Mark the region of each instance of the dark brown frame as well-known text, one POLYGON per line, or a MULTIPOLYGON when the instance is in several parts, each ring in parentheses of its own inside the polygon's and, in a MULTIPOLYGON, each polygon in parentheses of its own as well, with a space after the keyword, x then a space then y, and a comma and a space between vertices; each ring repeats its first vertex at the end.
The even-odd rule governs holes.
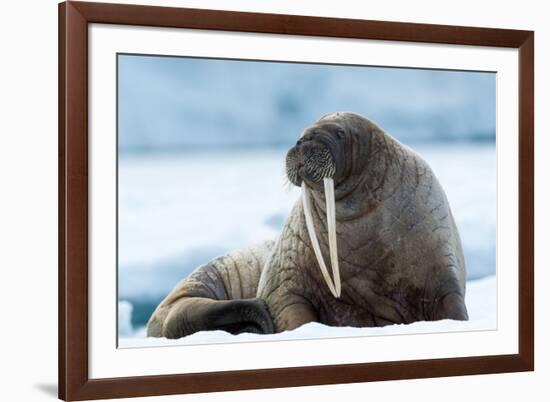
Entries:
POLYGON ((493 373, 528 371, 534 370, 534 148, 534 32, 527 31, 342 19, 161 7, 75 2, 59 4, 59 398, 66 400, 75 400, 267 388, 493 373), (88 370, 88 23, 100 23, 317 36, 519 48, 519 262, 519 354, 508 355, 286 368, 207 373, 98 379, 89 379, 88 370))

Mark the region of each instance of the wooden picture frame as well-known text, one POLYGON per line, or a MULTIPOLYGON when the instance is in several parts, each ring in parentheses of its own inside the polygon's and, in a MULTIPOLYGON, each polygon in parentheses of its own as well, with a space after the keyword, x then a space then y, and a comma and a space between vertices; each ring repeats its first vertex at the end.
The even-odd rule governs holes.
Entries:
POLYGON ((534 32, 526 31, 373 21, 176 8, 80 2, 66 2, 59 5, 59 398, 66 400, 75 400, 206 392, 389 380, 526 371, 534 370, 534 61, 534 32), (88 371, 88 258, 88 25, 92 23, 198 29, 362 39, 500 47, 519 49, 519 262, 519 354, 507 355, 318 366, 188 374, 90 379, 88 371))

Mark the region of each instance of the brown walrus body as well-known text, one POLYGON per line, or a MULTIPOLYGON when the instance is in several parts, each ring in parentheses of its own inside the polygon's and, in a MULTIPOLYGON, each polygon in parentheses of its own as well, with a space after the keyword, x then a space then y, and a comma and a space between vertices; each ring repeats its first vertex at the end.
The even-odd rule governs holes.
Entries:
MULTIPOLYGON (((315 321, 334 326, 377 326, 426 320, 453 319, 466 320, 464 259, 459 235, 443 189, 425 161, 367 119, 353 113, 336 113, 325 116, 305 131, 300 139, 287 155, 286 169, 289 180, 309 192, 312 227, 307 228, 303 202, 297 202, 275 243, 265 245, 256 293, 248 293, 243 298, 256 297, 246 303, 254 303, 254 316, 261 317, 261 325, 251 318, 229 318, 234 333, 250 331, 265 333, 289 330, 308 322, 315 321), (332 260, 332 250, 329 245, 328 204, 322 185, 324 178, 330 178, 333 182, 337 251, 336 261, 332 260), (321 261, 315 256, 311 233, 312 229, 316 234, 323 260, 338 263, 342 293, 328 289, 337 282, 334 272, 329 280, 324 279, 320 269, 321 261)), ((185 321, 188 314, 208 316, 208 295, 204 295, 193 304, 179 301, 181 307, 161 316, 155 312, 149 324, 150 335, 177 337, 186 335, 185 324, 178 324, 176 331, 159 330, 151 331, 151 327, 168 328, 165 317, 172 316, 172 322, 185 321)), ((199 280, 199 288, 223 288, 225 280, 219 277, 215 282, 199 280)), ((232 273, 236 276, 248 270, 235 265, 232 273)), ((177 289, 166 299, 184 299, 189 296, 178 296, 177 289)), ((203 324, 202 330, 217 326, 203 324)), ((230 305, 225 311, 236 311, 230 305)), ((189 286, 193 279, 183 281, 189 286)), ((229 303, 239 303, 243 300, 233 300, 229 303)))
POLYGON ((264 243, 227 254, 199 267, 185 279, 181 281, 159 305, 148 322, 147 336, 177 338, 203 330, 223 330, 236 334, 243 332, 273 333, 272 322, 264 302, 255 298, 260 275, 273 245, 272 240, 264 243))

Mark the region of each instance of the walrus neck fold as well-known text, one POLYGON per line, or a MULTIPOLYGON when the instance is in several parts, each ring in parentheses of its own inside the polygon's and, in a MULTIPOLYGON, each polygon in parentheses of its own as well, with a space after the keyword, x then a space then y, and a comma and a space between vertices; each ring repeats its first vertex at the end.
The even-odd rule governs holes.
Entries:
POLYGON ((307 229, 318 264, 324 279, 329 289, 335 298, 339 298, 341 294, 341 284, 338 260, 336 233, 335 197, 334 192, 334 182, 332 178, 324 177, 324 185, 326 205, 327 222, 329 246, 329 250, 332 272, 334 281, 330 276, 321 251, 318 239, 316 234, 311 211, 311 200, 310 191, 304 180, 302 183, 302 200, 307 229))

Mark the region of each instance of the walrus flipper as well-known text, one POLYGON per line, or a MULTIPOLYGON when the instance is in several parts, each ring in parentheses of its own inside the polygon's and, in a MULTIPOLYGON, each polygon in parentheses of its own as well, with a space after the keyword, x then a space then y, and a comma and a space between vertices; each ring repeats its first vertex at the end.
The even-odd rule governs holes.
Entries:
POLYGON ((166 317, 162 330, 162 336, 173 339, 179 338, 199 331, 210 330, 222 330, 234 334, 238 334, 246 332, 264 334, 273 332, 273 324, 265 303, 259 299, 223 300, 216 300, 194 297, 183 299, 172 308, 166 317))
POLYGON ((451 293, 442 298, 436 307, 433 318, 434 320, 449 319, 464 321, 466 321, 469 319, 466 306, 464 300, 464 295, 457 293, 451 293))
POLYGON ((272 320, 264 300, 255 298, 261 272, 273 245, 271 241, 227 254, 199 267, 188 277, 180 282, 159 305, 148 322, 147 335, 156 337, 179 338, 202 330, 222 330, 235 334, 246 332, 266 334, 274 332, 272 320))

